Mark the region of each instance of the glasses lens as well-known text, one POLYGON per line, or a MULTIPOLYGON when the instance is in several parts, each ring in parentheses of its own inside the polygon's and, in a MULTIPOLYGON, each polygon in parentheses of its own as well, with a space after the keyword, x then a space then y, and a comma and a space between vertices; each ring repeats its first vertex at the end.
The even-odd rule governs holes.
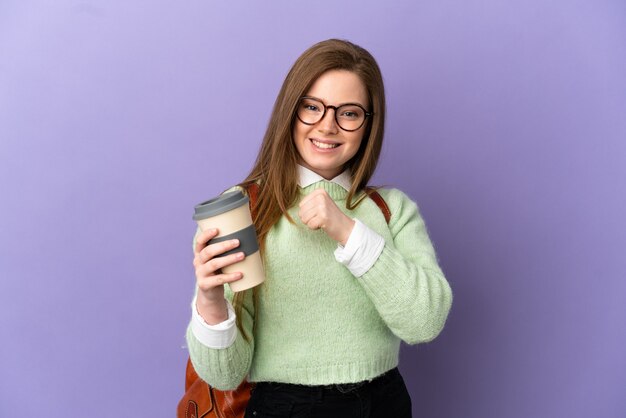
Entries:
POLYGON ((300 101, 298 108, 297 113, 299 119, 303 122, 307 124, 314 124, 321 120, 324 113, 324 105, 319 101, 314 99, 304 98, 300 101))
POLYGON ((340 127, 348 131, 355 130, 361 127, 365 119, 365 113, 364 109, 357 105, 344 105, 337 108, 336 113, 336 119, 340 127))

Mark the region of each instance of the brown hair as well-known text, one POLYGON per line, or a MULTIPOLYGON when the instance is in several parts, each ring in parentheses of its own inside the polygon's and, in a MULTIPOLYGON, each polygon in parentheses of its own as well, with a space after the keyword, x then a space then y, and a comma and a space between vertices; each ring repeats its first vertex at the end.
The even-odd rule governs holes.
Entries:
MULTIPOLYGON (((366 87, 369 103, 369 110, 373 115, 367 122, 360 148, 352 159, 345 164, 352 172, 352 185, 347 197, 346 206, 350 210, 355 208, 366 195, 364 194, 353 203, 354 198, 364 189, 374 172, 377 164, 382 146, 385 120, 385 100, 383 80, 379 67, 372 55, 361 47, 347 41, 335 39, 330 39, 318 43, 309 48, 298 58, 289 72, 276 99, 271 117, 256 161, 249 175, 240 185, 245 188, 252 183, 259 183, 258 198, 253 209, 256 214, 254 221, 262 255, 265 248, 265 238, 272 227, 283 214, 293 223, 287 211, 295 202, 298 195, 298 177, 297 172, 298 152, 295 146, 292 135, 295 119, 296 107, 300 98, 306 94, 316 80, 324 73, 331 70, 346 70, 358 75, 366 87)), ((237 317, 237 326, 246 340, 249 338, 243 330, 241 319, 244 292, 240 292, 235 295, 233 302, 237 317)), ((254 288, 254 302, 258 299, 258 289, 254 288)))

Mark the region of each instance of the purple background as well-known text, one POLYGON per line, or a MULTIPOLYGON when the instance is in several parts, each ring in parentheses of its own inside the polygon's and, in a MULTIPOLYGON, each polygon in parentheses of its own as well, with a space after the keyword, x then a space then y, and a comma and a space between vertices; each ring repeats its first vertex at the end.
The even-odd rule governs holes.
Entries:
POLYGON ((194 282, 191 249, 193 205, 240 181, 252 166, 279 86, 294 59, 312 43, 331 37, 347 38, 369 49, 381 64, 387 87, 389 115, 385 147, 375 182, 402 188, 419 203, 456 298, 446 328, 437 341, 417 347, 403 347, 401 367, 412 395, 416 417, 626 417, 626 262, 623 253, 626 248, 626 4, 622 1, 469 0, 300 2, 154 1, 0 1, 0 8, 0 416, 171 417, 181 394, 186 357, 184 334, 194 282))

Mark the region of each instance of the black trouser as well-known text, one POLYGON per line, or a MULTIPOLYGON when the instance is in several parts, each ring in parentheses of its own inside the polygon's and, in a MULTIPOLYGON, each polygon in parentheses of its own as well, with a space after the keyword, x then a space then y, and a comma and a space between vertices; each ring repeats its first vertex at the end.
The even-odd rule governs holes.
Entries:
POLYGON ((397 367, 371 381, 354 384, 321 386, 311 386, 264 382, 258 383, 253 391, 246 411, 245 418, 332 418, 411 418, 411 400, 403 380, 397 367))

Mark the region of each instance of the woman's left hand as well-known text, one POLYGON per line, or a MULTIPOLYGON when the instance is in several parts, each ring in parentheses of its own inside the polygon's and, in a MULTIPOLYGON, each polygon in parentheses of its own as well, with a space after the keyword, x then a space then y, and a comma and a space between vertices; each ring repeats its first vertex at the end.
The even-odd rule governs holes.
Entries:
POLYGON ((343 245, 345 245, 356 222, 342 212, 324 189, 317 189, 305 197, 299 204, 300 209, 298 214, 303 223, 313 230, 322 229, 329 237, 343 245))

